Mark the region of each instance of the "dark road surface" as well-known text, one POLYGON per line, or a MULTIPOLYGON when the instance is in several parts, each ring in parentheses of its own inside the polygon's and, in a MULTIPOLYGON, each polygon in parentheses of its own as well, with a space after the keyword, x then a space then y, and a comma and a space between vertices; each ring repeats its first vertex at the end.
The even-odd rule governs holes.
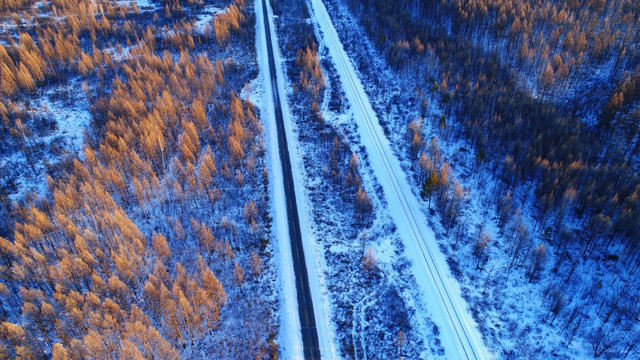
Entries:
POLYGON ((306 265, 304 255, 293 180, 289 155, 278 88, 276 80, 276 71, 272 40, 266 1, 262 0, 265 31, 268 51, 269 70, 275 107, 276 124, 278 136, 278 147, 282 165, 284 186, 286 199, 288 223, 296 282, 298 306, 305 359, 320 359, 320 353, 312 300, 310 292, 306 265))

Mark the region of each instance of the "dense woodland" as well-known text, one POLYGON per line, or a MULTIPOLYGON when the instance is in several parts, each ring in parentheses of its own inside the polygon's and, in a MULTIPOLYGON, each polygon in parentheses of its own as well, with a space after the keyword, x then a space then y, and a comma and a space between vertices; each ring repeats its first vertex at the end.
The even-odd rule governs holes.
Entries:
MULTIPOLYGON (((639 27, 635 2, 532 2, 526 1, 504 2, 423 2, 420 6, 410 1, 393 4, 372 1, 356 4, 368 16, 364 23, 385 50, 390 62, 411 70, 426 62, 437 66, 441 74, 438 78, 426 77, 423 91, 436 91, 446 106, 445 118, 440 119, 444 127, 449 116, 464 125, 460 129, 478 154, 479 161, 489 160, 505 181, 504 193, 510 190, 514 182, 533 181, 539 202, 538 227, 551 226, 556 232, 569 212, 586 223, 595 225, 600 218, 604 223, 597 229, 599 241, 618 243, 625 247, 625 258, 630 268, 638 265, 639 190, 638 167, 638 63, 637 34, 639 27), (597 115, 597 124, 588 126, 579 115, 597 115), (591 108, 574 108, 580 97, 586 97, 591 108), (590 75, 598 71, 598 79, 590 75)), ((593 243, 584 247, 588 253, 593 243)))
MULTIPOLYGON (((637 316, 639 312, 637 284, 633 281, 640 263, 640 201, 638 109, 639 22, 637 1, 393 1, 345 1, 393 71, 405 80, 405 106, 417 109, 419 119, 403 119, 407 137, 402 147, 412 163, 417 185, 428 207, 435 207, 448 234, 458 240, 458 230, 468 233, 467 225, 450 216, 452 192, 445 194, 442 184, 452 176, 438 146, 462 139, 461 153, 472 149, 474 181, 491 184, 487 198, 495 213, 499 233, 492 235, 482 230, 461 237, 471 242, 478 270, 468 272, 475 277, 484 272, 491 247, 499 247, 508 260, 502 270, 484 284, 503 288, 514 270, 523 269, 524 282, 539 282, 545 296, 538 319, 554 329, 567 347, 578 339, 590 348, 592 356, 633 357, 638 337, 637 316), (424 128, 437 128, 438 139, 426 139, 421 133, 424 128), (551 249, 553 264, 544 265, 551 249), (501 243, 495 244, 494 235, 501 243)), ((375 69, 362 57, 357 64, 364 75, 375 69)), ((503 349, 505 358, 524 356, 520 349, 503 349)), ((370 74, 373 87, 382 85, 377 76, 370 74)))
POLYGON ((177 0, 163 1, 161 7, 139 8, 133 3, 58 0, 39 4, 29 0, 0 2, 0 13, 7 28, 0 36, 0 103, 2 152, 16 149, 28 172, 48 150, 42 139, 56 122, 30 108, 30 102, 45 94, 46 89, 81 86, 88 100, 92 117, 82 153, 47 166, 47 192, 18 197, 10 179, 3 177, 2 192, 3 207, 0 243, 0 358, 106 359, 129 358, 277 358, 274 299, 266 297, 274 293, 266 188, 267 176, 263 161, 262 128, 254 105, 236 95, 256 73, 253 8, 242 0, 213 4, 221 10, 199 29, 194 20, 206 10, 205 3, 177 0))

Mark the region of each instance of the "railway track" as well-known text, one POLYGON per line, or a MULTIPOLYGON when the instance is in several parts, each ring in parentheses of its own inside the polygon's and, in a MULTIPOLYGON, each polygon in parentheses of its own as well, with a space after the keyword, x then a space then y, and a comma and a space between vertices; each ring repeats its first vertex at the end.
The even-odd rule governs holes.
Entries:
POLYGON ((372 160, 375 175, 382 183, 385 196, 389 204, 399 204, 400 213, 391 213, 397 226, 404 229, 405 241, 413 241, 418 252, 413 259, 423 263, 417 268, 425 270, 423 274, 414 273, 415 276, 425 275, 429 278, 434 294, 437 298, 445 320, 436 324, 442 329, 448 327, 450 331, 441 331, 441 335, 449 334, 455 338, 455 346, 444 346, 448 359, 486 359, 477 330, 466 308, 461 309, 461 304, 465 304, 459 293, 451 290, 449 285, 451 277, 448 273, 448 269, 441 259, 436 259, 438 249, 432 232, 425 231, 426 220, 415 194, 407 189, 411 189, 398 160, 392 152, 388 140, 384 137, 377 119, 366 95, 351 63, 342 45, 325 7, 321 0, 309 0, 310 12, 315 15, 317 23, 326 41, 332 42, 334 46, 328 46, 349 100, 354 106, 352 110, 368 154, 372 160))

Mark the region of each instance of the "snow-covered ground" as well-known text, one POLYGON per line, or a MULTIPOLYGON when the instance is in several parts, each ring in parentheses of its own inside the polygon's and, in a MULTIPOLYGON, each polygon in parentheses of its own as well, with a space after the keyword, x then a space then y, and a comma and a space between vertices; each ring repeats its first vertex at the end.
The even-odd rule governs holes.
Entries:
POLYGON ((157 3, 151 0, 135 0, 137 7, 141 10, 145 8, 149 8, 154 9, 158 7, 157 3))
POLYGON ((35 122, 42 124, 46 123, 51 124, 52 129, 44 127, 35 131, 28 130, 27 140, 28 158, 17 148, 13 148, 13 152, 0 157, 0 168, 7 170, 4 176, 14 179, 17 188, 9 196, 14 200, 22 199, 25 193, 34 191, 38 194, 44 194, 47 188, 46 183, 47 168, 60 163, 66 155, 82 157, 83 144, 85 130, 89 129, 91 118, 86 97, 80 86, 73 82, 70 86, 62 86, 54 89, 50 89, 31 102, 30 112, 38 119, 25 124, 27 129, 36 128, 35 122))
POLYGON ((40 104, 43 109, 43 113, 55 120, 57 127, 56 131, 52 134, 41 139, 45 141, 53 141, 64 137, 69 149, 77 153, 82 157, 82 153, 84 137, 84 133, 89 127, 91 120, 91 114, 88 107, 89 103, 84 92, 80 91, 81 87, 74 84, 69 89, 76 89, 68 96, 72 96, 76 105, 71 107, 63 101, 59 100, 52 90, 47 97, 43 97, 40 104))
POLYGON ((213 30, 213 22, 214 16, 223 11, 223 10, 216 6, 209 4, 205 6, 205 7, 202 13, 197 16, 195 24, 196 28, 201 32, 204 32, 208 29, 213 30))
MULTIPOLYGON (((382 187, 391 214, 405 245, 405 250, 412 262, 412 269, 422 292, 422 301, 426 304, 431 317, 439 327, 447 359, 483 359, 491 357, 484 346, 481 337, 462 297, 456 280, 450 275, 446 261, 436 242, 434 233, 427 225, 423 208, 414 193, 401 167, 400 162, 393 153, 364 90, 331 22, 323 3, 319 0, 311 0, 310 12, 317 30, 318 37, 328 49, 343 85, 347 99, 352 105, 351 110, 357 123, 361 137, 376 177, 382 187)), ((430 329, 424 329, 425 337, 430 329)))

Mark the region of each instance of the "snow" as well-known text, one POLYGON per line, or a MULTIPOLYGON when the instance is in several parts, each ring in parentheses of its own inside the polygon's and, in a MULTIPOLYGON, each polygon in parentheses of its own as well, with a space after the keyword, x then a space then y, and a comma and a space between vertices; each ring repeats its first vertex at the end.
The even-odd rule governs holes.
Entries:
MULTIPOLYGON (((78 154, 82 159, 84 135, 84 130, 89 128, 91 117, 88 107, 89 102, 83 91, 75 91, 74 98, 79 106, 71 107, 66 104, 61 100, 55 99, 55 95, 51 94, 41 100, 41 108, 48 110, 43 112, 45 115, 54 119, 57 125, 57 130, 49 136, 41 138, 47 142, 53 141, 62 137, 66 138, 69 144, 69 148, 78 154)), ((70 86, 76 89, 82 88, 79 86, 70 86)))
MULTIPOLYGON (((382 187, 392 217, 405 246, 406 255, 412 260, 412 270, 420 288, 423 302, 430 313, 430 317, 438 325, 447 359, 477 358, 482 359, 493 357, 485 349, 478 330, 461 295, 459 285, 449 272, 447 263, 436 242, 433 230, 427 226, 424 210, 410 186, 399 161, 393 153, 389 142, 386 138, 360 81, 356 75, 355 70, 341 44, 336 31, 321 0, 311 0, 310 12, 317 31, 317 37, 328 49, 345 90, 347 100, 353 105, 350 110, 358 126, 362 142, 365 147, 375 176, 382 187)), ((423 333, 426 338, 430 329, 423 329, 423 333)))
POLYGON ((213 5, 206 5, 202 14, 198 15, 196 20, 195 25, 201 32, 205 32, 207 27, 211 29, 214 27, 212 26, 214 17, 216 15, 224 10, 220 8, 213 5))
MULTIPOLYGON (((63 157, 67 155, 77 156, 83 159, 84 131, 90 128, 91 116, 85 93, 76 82, 72 82, 70 86, 51 89, 45 92, 39 97, 31 102, 32 107, 27 110, 38 117, 42 117, 55 124, 55 129, 41 130, 34 131, 29 141, 37 149, 43 149, 41 153, 36 152, 37 156, 31 159, 33 163, 29 164, 22 152, 17 151, 0 157, 0 169, 7 169, 11 174, 2 174, 14 179, 17 187, 15 191, 9 195, 10 199, 17 201, 24 198, 27 192, 34 191, 42 196, 47 190, 47 184, 46 180, 47 170, 46 164, 53 165, 60 162, 63 157), (55 154, 51 151, 55 148, 60 152, 55 154)), ((29 122, 24 125, 33 131, 34 124, 29 122)))
POLYGON ((152 1, 154 0, 116 0, 116 4, 120 6, 129 7, 135 3, 141 13, 143 12, 154 11, 160 8, 159 4, 152 1))
POLYGON ((136 2, 137 7, 141 10, 144 8, 149 8, 153 9, 157 8, 157 5, 150 0, 135 0, 136 2))
POLYGON ((112 47, 106 48, 104 50, 111 56, 112 60, 121 61, 123 61, 130 58, 131 56, 131 51, 138 47, 136 46, 116 46, 112 47))

